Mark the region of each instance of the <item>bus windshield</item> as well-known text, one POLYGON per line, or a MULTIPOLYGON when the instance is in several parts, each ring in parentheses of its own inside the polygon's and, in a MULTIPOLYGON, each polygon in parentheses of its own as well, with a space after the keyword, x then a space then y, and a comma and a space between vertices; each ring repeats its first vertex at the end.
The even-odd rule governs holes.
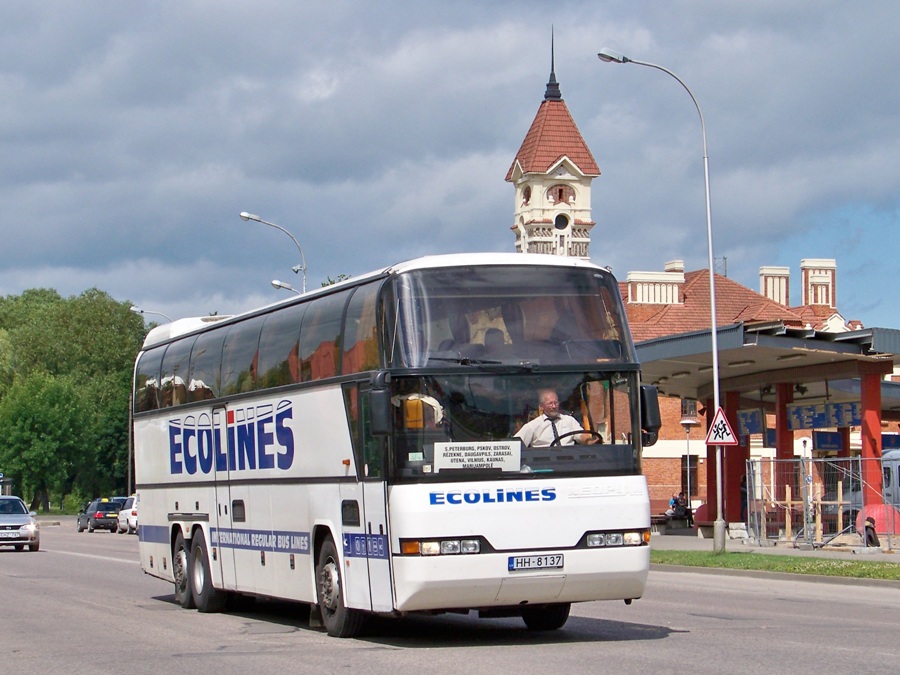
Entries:
POLYGON ((428 375, 395 378, 393 382, 394 436, 391 473, 395 482, 464 480, 529 479, 545 474, 574 476, 632 475, 640 472, 639 443, 635 441, 639 413, 635 408, 636 373, 540 374, 516 372, 507 374, 462 374, 428 375), (523 427, 532 420, 542 421, 546 416, 540 405, 544 391, 554 393, 559 402, 558 441, 546 429, 543 439, 523 427))
POLYGON ((611 274, 597 268, 482 265, 464 268, 452 267, 414 271, 398 277, 396 284, 396 328, 389 346, 391 367, 486 364, 559 365, 634 362, 634 355, 617 285, 611 274))

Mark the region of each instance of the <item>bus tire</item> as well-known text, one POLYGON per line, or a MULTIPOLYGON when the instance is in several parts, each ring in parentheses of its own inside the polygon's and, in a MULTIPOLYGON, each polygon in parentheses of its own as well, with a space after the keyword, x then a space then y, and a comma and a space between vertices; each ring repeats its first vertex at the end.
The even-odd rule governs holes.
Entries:
POLYGON ((193 597, 190 580, 190 553, 186 546, 183 534, 179 531, 175 541, 172 557, 172 568, 174 580, 175 596, 175 600, 182 608, 189 609, 193 609, 196 607, 193 597))
POLYGON ((191 581, 190 585, 194 604, 201 613, 216 613, 224 610, 227 598, 227 593, 215 588, 213 584, 207 546, 205 540, 205 536, 202 530, 197 530, 192 538, 190 576, 191 581))
POLYGON ((522 618, 529 630, 540 631, 556 630, 562 627, 566 622, 570 613, 571 603, 560 603, 558 604, 551 604, 533 607, 527 607, 522 609, 522 618))
POLYGON ((327 634, 333 637, 350 638, 358 634, 363 622, 363 615, 360 611, 347 608, 343 596, 342 579, 340 563, 334 542, 329 538, 322 543, 317 556, 316 576, 317 603, 327 634))

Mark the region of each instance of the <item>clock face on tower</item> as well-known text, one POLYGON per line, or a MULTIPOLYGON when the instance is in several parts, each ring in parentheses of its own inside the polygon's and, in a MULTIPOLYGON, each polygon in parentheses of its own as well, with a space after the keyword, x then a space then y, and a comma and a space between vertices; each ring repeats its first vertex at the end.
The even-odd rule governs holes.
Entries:
POLYGON ((567 228, 569 224, 569 218, 564 214, 558 214, 554 221, 554 225, 557 230, 563 230, 567 228))

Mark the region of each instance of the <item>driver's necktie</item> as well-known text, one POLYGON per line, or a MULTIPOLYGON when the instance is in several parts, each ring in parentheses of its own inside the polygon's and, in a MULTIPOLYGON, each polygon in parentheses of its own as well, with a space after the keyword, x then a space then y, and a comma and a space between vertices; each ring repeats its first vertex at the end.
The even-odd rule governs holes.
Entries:
POLYGON ((560 442, 560 437, 556 426, 555 419, 548 418, 551 424, 554 440, 555 444, 560 442))

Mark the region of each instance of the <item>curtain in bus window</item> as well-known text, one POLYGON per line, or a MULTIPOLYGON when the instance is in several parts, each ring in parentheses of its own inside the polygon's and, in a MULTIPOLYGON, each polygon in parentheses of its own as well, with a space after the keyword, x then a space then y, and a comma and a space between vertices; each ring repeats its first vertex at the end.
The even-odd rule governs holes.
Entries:
POLYGON ((371 284, 357 289, 348 305, 344 328, 342 374, 355 373, 377 369, 380 365, 377 334, 377 317, 376 306, 380 284, 371 284))
POLYGON ((300 362, 301 380, 306 381, 320 379, 333 376, 338 374, 338 363, 340 356, 340 344, 341 322, 344 305, 351 290, 319 298, 311 302, 304 315, 301 329, 300 348, 300 362))
POLYGON ((258 353, 260 329, 266 316, 257 316, 231 326, 225 339, 222 355, 222 395, 228 395, 252 391, 256 389, 256 379, 258 363, 258 353))
POLYGON ((264 324, 261 332, 258 364, 259 380, 258 385, 260 389, 265 389, 300 382, 300 367, 298 353, 301 322, 306 305, 298 304, 282 308, 269 315, 264 324))
POLYGON ((134 412, 142 412, 159 408, 160 370, 161 363, 165 348, 159 347, 143 353, 136 366, 134 412))
POLYGON ((161 374, 161 407, 167 407, 181 405, 188 402, 187 392, 188 376, 188 369, 191 350, 196 336, 191 336, 171 343, 167 348, 162 361, 161 374))
POLYGON ((191 352, 190 374, 188 390, 189 401, 207 400, 217 398, 221 393, 221 368, 222 348, 225 337, 226 331, 222 330, 213 330, 199 335, 191 352))

